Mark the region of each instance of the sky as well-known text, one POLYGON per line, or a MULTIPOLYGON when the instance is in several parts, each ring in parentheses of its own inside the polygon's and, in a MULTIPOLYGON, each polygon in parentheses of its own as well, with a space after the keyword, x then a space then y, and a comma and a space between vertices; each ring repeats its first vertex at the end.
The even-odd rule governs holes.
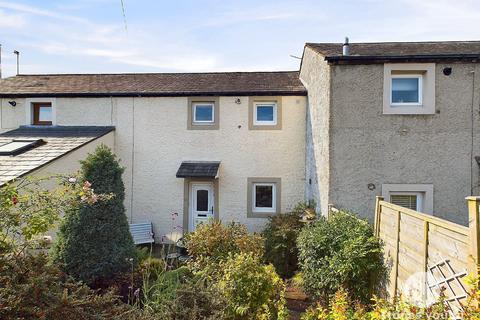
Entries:
POLYGON ((272 0, 124 0, 125 18, 120 0, 41 0, 33 1, 15 0, 0 1, 0 43, 2 47, 2 63, 3 77, 16 74, 14 50, 20 51, 20 74, 51 73, 185 72, 298 70, 300 61, 290 56, 301 56, 305 42, 342 42, 347 35, 351 42, 462 40, 480 40, 480 0, 350 0, 346 1, 302 0, 294 1, 272 0))

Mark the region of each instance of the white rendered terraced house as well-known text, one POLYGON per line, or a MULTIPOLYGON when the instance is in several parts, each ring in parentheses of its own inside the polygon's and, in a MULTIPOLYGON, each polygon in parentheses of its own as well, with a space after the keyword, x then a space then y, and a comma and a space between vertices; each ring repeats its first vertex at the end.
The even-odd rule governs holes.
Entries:
POLYGON ((169 235, 172 213, 179 213, 175 228, 177 233, 193 230, 198 223, 213 218, 244 223, 251 231, 260 231, 270 215, 286 212, 296 203, 305 199, 305 143, 306 91, 298 77, 298 72, 241 72, 235 73, 157 74, 37 75, 22 75, 0 80, 1 129, 5 132, 0 137, 0 174, 0 184, 27 174, 69 173, 78 169, 78 162, 101 143, 109 145, 121 160, 121 164, 126 168, 123 177, 126 189, 126 201, 127 215, 132 223, 153 222, 157 242, 164 235, 169 235), (20 151, 8 153, 20 144, 33 143, 20 151))

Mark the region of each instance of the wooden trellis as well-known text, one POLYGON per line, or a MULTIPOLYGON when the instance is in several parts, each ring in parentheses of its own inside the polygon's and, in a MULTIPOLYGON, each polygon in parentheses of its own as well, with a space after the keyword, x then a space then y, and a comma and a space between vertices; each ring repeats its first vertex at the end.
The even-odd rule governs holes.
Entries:
POLYGON ((428 266, 427 281, 427 289, 434 298, 438 298, 442 291, 445 296, 444 301, 447 305, 452 318, 456 319, 460 319, 459 315, 463 310, 462 303, 467 297, 467 291, 460 279, 467 275, 467 271, 458 272, 456 273, 447 259, 442 260, 432 266, 428 266), (434 289, 437 289, 436 293, 434 289))

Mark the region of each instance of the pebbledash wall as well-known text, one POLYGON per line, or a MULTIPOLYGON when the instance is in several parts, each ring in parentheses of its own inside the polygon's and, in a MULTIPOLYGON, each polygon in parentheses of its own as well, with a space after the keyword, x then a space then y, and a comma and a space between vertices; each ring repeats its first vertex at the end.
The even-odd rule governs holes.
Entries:
MULTIPOLYGON (((115 125, 113 147, 126 171, 123 176, 126 190, 125 204, 130 222, 152 221, 154 225, 157 241, 164 235, 170 236, 171 212, 180 214, 175 224, 182 227, 184 200, 184 179, 176 178, 175 174, 182 161, 221 161, 218 182, 219 217, 223 222, 236 221, 243 223, 252 231, 260 231, 266 222, 267 218, 247 218, 247 178, 252 177, 268 177, 281 178, 281 212, 288 212, 297 202, 305 200, 305 121, 307 100, 305 96, 282 96, 282 130, 249 130, 248 109, 250 97, 240 96, 240 104, 234 103, 237 97, 223 96, 219 98, 219 130, 187 130, 188 107, 188 97, 54 98, 56 125, 115 125)), ((26 123, 25 99, 16 99, 17 107, 11 108, 6 99, 0 99, 2 110, 2 130, 13 129, 26 123)))
POLYGON ((433 184, 433 213, 438 217, 466 225, 468 220, 465 196, 479 194, 479 167, 474 157, 480 155, 479 113, 480 95, 477 84, 474 89, 474 81, 480 84, 480 63, 435 63, 435 114, 421 115, 383 115, 384 64, 352 65, 328 65, 322 56, 306 46, 301 71, 301 78, 308 91, 309 102, 308 129, 313 138, 307 142, 307 196, 319 201, 323 213, 329 204, 354 211, 372 220, 375 209, 374 197, 382 195, 382 184, 433 184), (452 74, 448 76, 443 74, 444 67, 452 67, 452 74), (373 191, 368 188, 368 184, 373 184, 373 191))

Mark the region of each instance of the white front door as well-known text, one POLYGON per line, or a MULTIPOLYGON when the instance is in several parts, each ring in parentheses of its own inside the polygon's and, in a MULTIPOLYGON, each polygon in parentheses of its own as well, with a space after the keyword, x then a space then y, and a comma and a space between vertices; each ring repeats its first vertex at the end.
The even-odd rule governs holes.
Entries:
POLYGON ((189 208, 190 208, 189 231, 194 231, 197 225, 201 223, 205 223, 214 218, 214 188, 212 182, 193 182, 190 187, 189 208))

